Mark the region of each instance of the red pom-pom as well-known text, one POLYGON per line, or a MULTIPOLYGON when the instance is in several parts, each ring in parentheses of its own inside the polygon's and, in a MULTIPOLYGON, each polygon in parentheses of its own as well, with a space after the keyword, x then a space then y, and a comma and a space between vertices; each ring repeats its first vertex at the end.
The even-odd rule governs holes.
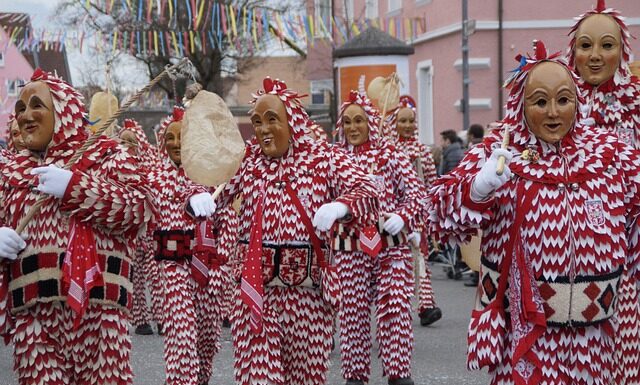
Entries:
POLYGON ((534 40, 534 52, 535 56, 534 56, 536 60, 543 60, 547 59, 547 50, 545 45, 542 41, 538 40, 534 40))
POLYGON ((268 93, 272 91, 273 91, 274 86, 274 82, 271 78, 267 76, 263 81, 263 87, 265 92, 268 93))
POLYGON ((125 119, 123 124, 125 129, 135 128, 136 127, 136 123, 135 120, 131 119, 125 119))
POLYGON ((31 82, 32 81, 44 80, 48 78, 48 73, 43 70, 40 68, 36 68, 31 78, 31 82))
POLYGON ((404 95, 400 97, 400 104, 407 107, 414 108, 417 106, 416 101, 409 95, 404 95))
POLYGON ((598 0, 597 2, 596 11, 600 13, 601 12, 603 12, 606 8, 605 0, 598 0))
POLYGON ((174 106, 173 113, 172 117, 174 122, 178 122, 182 120, 184 115, 184 108, 178 106, 174 106))

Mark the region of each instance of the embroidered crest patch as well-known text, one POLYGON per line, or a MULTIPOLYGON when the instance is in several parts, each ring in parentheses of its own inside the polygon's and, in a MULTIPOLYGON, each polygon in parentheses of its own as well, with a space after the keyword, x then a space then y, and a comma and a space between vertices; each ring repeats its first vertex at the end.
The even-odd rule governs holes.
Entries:
POLYGON ((633 146, 634 142, 635 142, 634 137, 634 130, 631 128, 626 128, 618 127, 616 131, 617 131, 618 138, 625 144, 633 146))
POLYGON ((589 200, 585 202, 585 206, 586 214, 588 222, 594 230, 604 230, 605 218, 605 214, 602 201, 598 199, 593 200, 589 200))

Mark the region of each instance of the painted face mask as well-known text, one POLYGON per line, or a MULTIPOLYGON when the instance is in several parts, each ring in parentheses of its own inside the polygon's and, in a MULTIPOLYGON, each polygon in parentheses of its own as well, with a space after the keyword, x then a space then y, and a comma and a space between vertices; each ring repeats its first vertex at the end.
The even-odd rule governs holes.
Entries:
POLYGON ((620 64, 621 53, 622 49, 621 42, 621 34, 620 29, 612 17, 601 14, 597 14, 589 17, 582 22, 576 33, 576 42, 574 47, 575 63, 576 69, 584 81, 594 86, 596 86, 612 78, 620 64))
POLYGON ((277 95, 266 94, 257 98, 251 117, 251 121, 254 128, 257 140, 263 153, 269 157, 274 158, 280 158, 287 152, 291 138, 291 131, 288 122, 285 106, 277 95))
POLYGON ((588 85, 597 86, 613 78, 617 84, 626 80, 630 75, 629 63, 631 55, 631 48, 630 43, 631 35, 619 11, 607 7, 604 0, 598 0, 596 7, 578 17, 570 33, 571 38, 567 57, 569 66, 576 69, 582 78, 588 85))
POLYGON ((42 152, 46 150, 53 138, 55 125, 55 118, 53 100, 49 87, 43 81, 35 81, 27 84, 22 90, 18 100, 15 105, 15 115, 25 147, 30 150, 35 151, 42 152))
POLYGON ((10 146, 17 152, 21 151, 26 148, 23 141, 20 129, 16 120, 12 118, 10 128, 10 146))
POLYGON ((345 137, 348 143, 353 146, 358 146, 366 143, 369 139, 369 129, 366 114, 363 108, 356 104, 352 104, 346 108, 343 114, 342 119, 345 137))
POLYGON ((129 149, 136 148, 138 145, 137 139, 135 135, 132 131, 124 129, 119 135, 119 137, 122 144, 129 149))
POLYGON ((571 76, 565 67, 559 64, 551 62, 543 62, 536 65, 531 71, 527 79, 524 90, 524 116, 530 130, 539 139, 551 144, 559 142, 569 131, 573 126, 576 114, 576 87, 571 76))
POLYGON ((398 112, 396 129, 399 136, 406 139, 415 137, 416 128, 417 128, 416 124, 415 113, 411 108, 405 107, 406 108, 401 108, 398 112))
POLYGON ((182 121, 169 124, 164 135, 165 149, 168 154, 170 158, 176 165, 181 166, 181 137, 182 121))

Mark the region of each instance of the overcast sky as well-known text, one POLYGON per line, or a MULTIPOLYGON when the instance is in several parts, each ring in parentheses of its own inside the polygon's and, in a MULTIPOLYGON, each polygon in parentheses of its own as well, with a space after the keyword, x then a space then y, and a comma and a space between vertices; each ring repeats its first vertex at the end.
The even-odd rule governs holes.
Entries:
MULTIPOLYGON (((57 18, 54 14, 55 7, 61 1, 57 0, 0 0, 0 12, 24 12, 30 14, 33 26, 37 28, 48 28, 56 30, 62 27, 56 22, 57 18)), ((84 82, 82 73, 87 73, 87 68, 93 69, 100 72, 104 71, 104 61, 87 49, 81 55, 76 49, 70 48, 67 52, 73 85, 82 86, 84 82)), ((147 81, 147 73, 144 66, 134 58, 126 59, 119 67, 114 69, 114 76, 126 79, 127 88, 134 89, 143 87, 147 81)), ((278 42, 273 42, 268 49, 268 55, 278 56, 287 55, 295 55, 294 51, 287 48, 278 42)), ((264 0, 268 2, 282 3, 290 0, 264 0)))

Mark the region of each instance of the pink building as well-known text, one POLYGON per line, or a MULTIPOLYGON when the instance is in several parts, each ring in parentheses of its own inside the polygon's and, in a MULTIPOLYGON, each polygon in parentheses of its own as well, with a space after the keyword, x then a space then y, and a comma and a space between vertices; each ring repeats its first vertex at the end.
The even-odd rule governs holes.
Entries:
POLYGON ((4 28, 0 28, 0 141, 7 137, 8 131, 7 124, 9 116, 13 111, 14 107, 19 91, 19 86, 23 85, 31 76, 34 70, 27 60, 14 44, 9 43, 9 38, 4 28))
POLYGON ((47 44, 43 41, 36 47, 20 49, 20 43, 16 47, 15 41, 9 38, 10 33, 16 34, 31 30, 31 20, 29 15, 25 13, 8 13, 0 12, 0 141, 7 137, 7 124, 9 116, 12 112, 21 86, 29 80, 35 68, 41 68, 46 71, 56 73, 65 80, 71 81, 65 47, 60 48, 54 44, 47 44))
MULTIPOLYGON (((461 27, 462 0, 309 0, 309 12, 322 12, 330 6, 335 19, 349 18, 358 20, 364 18, 382 20, 413 18, 417 17, 426 21, 426 32, 407 42, 415 48, 415 54, 409 56, 408 74, 400 74, 409 79, 410 93, 417 99, 421 139, 426 143, 439 143, 438 133, 446 129, 462 130, 463 115, 459 106, 462 93, 461 27)), ((469 37, 470 89, 470 123, 479 123, 485 125, 500 118, 505 95, 499 88, 508 71, 518 66, 513 57, 520 53, 531 52, 532 39, 544 40, 551 52, 565 50, 569 41, 567 34, 573 24, 573 18, 595 5, 596 0, 546 0, 524 1, 489 0, 478 1, 468 0, 468 18, 475 21, 475 33, 469 37)), ((640 0, 608 0, 607 5, 620 10, 625 17, 633 36, 640 37, 640 0)), ((636 58, 640 58, 640 42, 634 39, 631 44, 636 58)), ((325 55, 314 56, 310 53, 308 58, 329 61, 325 55)), ((331 77, 331 74, 315 73, 316 78, 331 77)), ((316 69, 320 70, 327 65, 314 63, 316 69)))

